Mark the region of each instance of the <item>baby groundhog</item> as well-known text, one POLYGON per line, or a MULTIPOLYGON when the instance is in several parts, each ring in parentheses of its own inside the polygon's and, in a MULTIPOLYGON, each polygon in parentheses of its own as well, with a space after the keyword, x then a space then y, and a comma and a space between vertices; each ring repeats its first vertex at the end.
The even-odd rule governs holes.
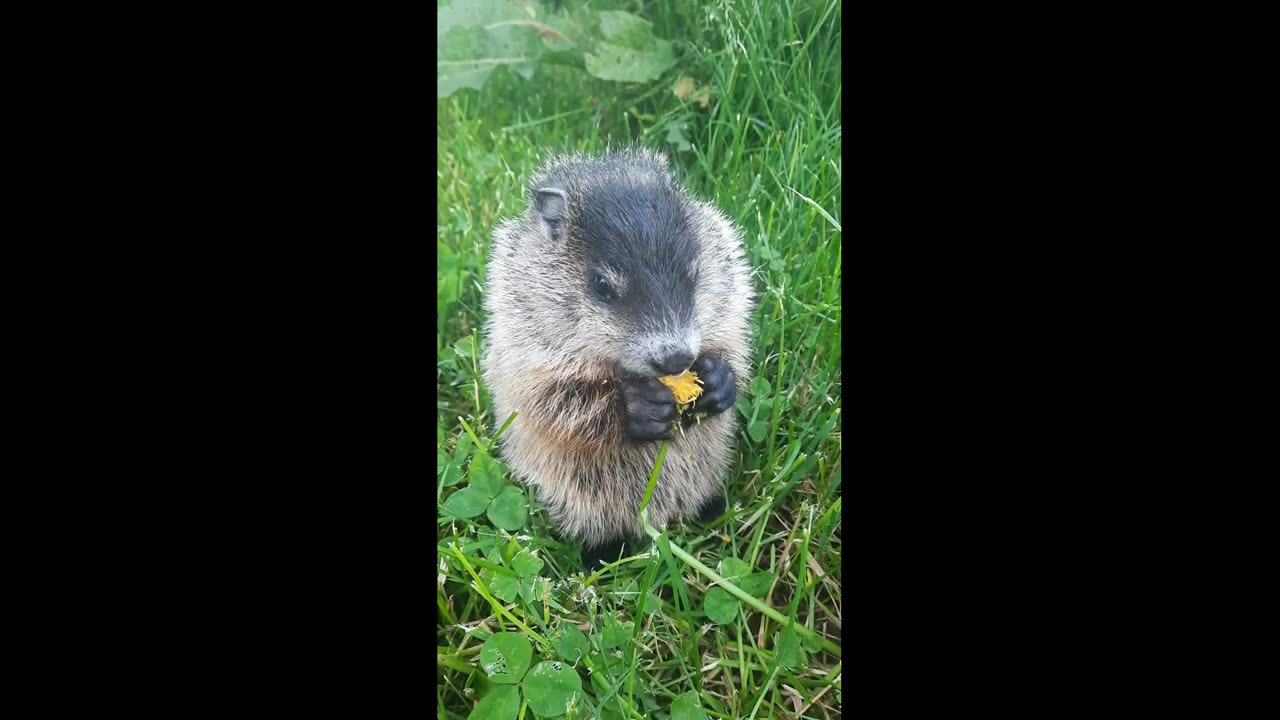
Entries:
POLYGON ((501 455, 518 477, 533 488, 564 536, 582 543, 583 563, 589 570, 618 557, 626 540, 642 536, 638 513, 661 439, 671 441, 649 508, 650 522, 659 529, 678 516, 710 521, 725 512, 723 477, 732 459, 738 423, 733 409, 738 390, 749 382, 749 320, 755 299, 742 241, 732 222, 709 204, 695 201, 684 192, 660 153, 637 148, 592 157, 556 156, 535 173, 528 186, 529 208, 523 216, 496 227, 486 273, 487 347, 482 366, 498 420, 520 412, 500 441, 501 455), (657 378, 695 372, 703 388, 690 413, 678 414, 673 392, 657 378))

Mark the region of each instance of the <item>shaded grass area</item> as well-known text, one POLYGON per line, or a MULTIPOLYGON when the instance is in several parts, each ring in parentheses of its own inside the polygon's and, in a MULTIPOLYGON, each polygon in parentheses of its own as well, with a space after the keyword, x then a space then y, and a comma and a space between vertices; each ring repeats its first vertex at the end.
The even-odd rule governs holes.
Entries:
MULTIPOLYGON (((583 691, 571 711, 578 717, 666 717, 692 703, 709 718, 836 717, 840 715, 840 658, 808 634, 785 630, 784 624, 732 596, 676 554, 686 554, 785 617, 838 644, 841 631, 840 553, 841 411, 840 279, 841 93, 840 11, 838 2, 699 3, 671 1, 621 6, 652 21, 658 35, 683 42, 681 63, 655 85, 629 86, 597 81, 572 68, 541 66, 531 82, 499 70, 481 92, 465 91, 438 102, 437 232, 438 240, 437 390, 439 537, 437 572, 438 717, 464 718, 496 688, 479 658, 496 633, 517 633, 533 648, 532 664, 555 660, 577 669, 583 691), (678 525, 645 552, 584 578, 575 547, 557 542, 544 512, 532 502, 526 515, 496 503, 514 481, 484 455, 507 418, 494 418, 479 371, 484 271, 490 232, 498 220, 524 211, 523 181, 548 152, 594 151, 635 141, 666 150, 694 195, 716 202, 742 229, 761 301, 755 317, 755 380, 737 408, 743 419, 736 462, 726 482, 730 512, 708 526, 678 525), (682 74, 713 90, 708 106, 677 99, 670 89, 682 74), (487 506, 476 515, 451 496, 474 487, 471 497, 487 506), (680 153, 679 137, 692 147, 680 153)), ((527 678, 517 686, 525 718, 537 708, 523 705, 543 691, 527 678)))

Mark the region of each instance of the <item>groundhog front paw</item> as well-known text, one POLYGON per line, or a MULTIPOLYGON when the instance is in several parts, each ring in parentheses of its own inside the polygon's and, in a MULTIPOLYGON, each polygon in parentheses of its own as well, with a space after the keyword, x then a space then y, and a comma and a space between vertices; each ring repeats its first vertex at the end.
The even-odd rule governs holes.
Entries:
POLYGON ((670 437, 673 422, 677 415, 674 397, 669 389, 655 378, 635 378, 623 380, 621 384, 625 409, 623 426, 625 434, 632 440, 638 442, 654 441, 670 437))
POLYGON ((736 375, 729 363, 716 355, 704 354, 695 361, 691 369, 697 374, 703 385, 703 394, 696 400, 694 408, 697 413, 704 416, 714 416, 733 407, 737 399, 736 375))

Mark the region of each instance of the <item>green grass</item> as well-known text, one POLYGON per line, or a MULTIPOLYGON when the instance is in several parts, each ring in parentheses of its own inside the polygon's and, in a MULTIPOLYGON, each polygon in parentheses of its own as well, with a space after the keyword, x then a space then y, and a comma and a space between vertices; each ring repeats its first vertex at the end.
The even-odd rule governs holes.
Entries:
MULTIPOLYGON (((481 698, 505 694, 482 668, 499 646, 530 644, 533 666, 552 659, 576 669, 584 690, 572 711, 576 717, 653 718, 685 717, 693 699, 710 718, 840 717, 841 365, 840 327, 841 43, 839 2, 704 2, 662 1, 617 5, 653 22, 656 35, 688 44, 678 66, 654 84, 630 86, 595 80, 572 68, 541 66, 529 82, 501 68, 481 92, 466 90, 438 102, 438 252, 437 385, 439 537, 437 567, 437 715, 465 719, 481 698), (557 542, 544 512, 532 502, 526 518, 511 510, 513 480, 485 455, 508 418, 494 417, 478 371, 484 273, 490 232, 498 220, 524 211, 522 182, 547 152, 573 150, 594 151, 635 141, 666 149, 693 194, 716 203, 743 230, 761 301, 754 319, 756 380, 737 406, 743 420, 737 461, 726 481, 731 511, 710 527, 690 524, 671 528, 646 551, 584 578, 575 547, 557 542), (682 74, 714 89, 706 109, 676 99, 670 89, 682 74), (515 531, 499 529, 480 505, 505 492, 505 503, 494 517, 515 531), (678 153, 666 139, 679 126, 693 149, 678 153), (577 637, 570 628, 582 628, 588 649, 579 661, 577 637)), ((536 717, 528 698, 543 692, 528 676, 519 687, 522 718, 536 717)))

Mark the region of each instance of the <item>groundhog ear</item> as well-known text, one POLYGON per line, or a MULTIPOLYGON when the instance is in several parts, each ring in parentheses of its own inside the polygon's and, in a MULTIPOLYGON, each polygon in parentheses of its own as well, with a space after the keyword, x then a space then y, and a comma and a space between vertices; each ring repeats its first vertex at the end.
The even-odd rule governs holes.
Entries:
POLYGON ((540 188, 534 192, 534 207, 536 211, 543 219, 553 227, 563 219, 567 203, 565 194, 562 190, 555 188, 540 188))

